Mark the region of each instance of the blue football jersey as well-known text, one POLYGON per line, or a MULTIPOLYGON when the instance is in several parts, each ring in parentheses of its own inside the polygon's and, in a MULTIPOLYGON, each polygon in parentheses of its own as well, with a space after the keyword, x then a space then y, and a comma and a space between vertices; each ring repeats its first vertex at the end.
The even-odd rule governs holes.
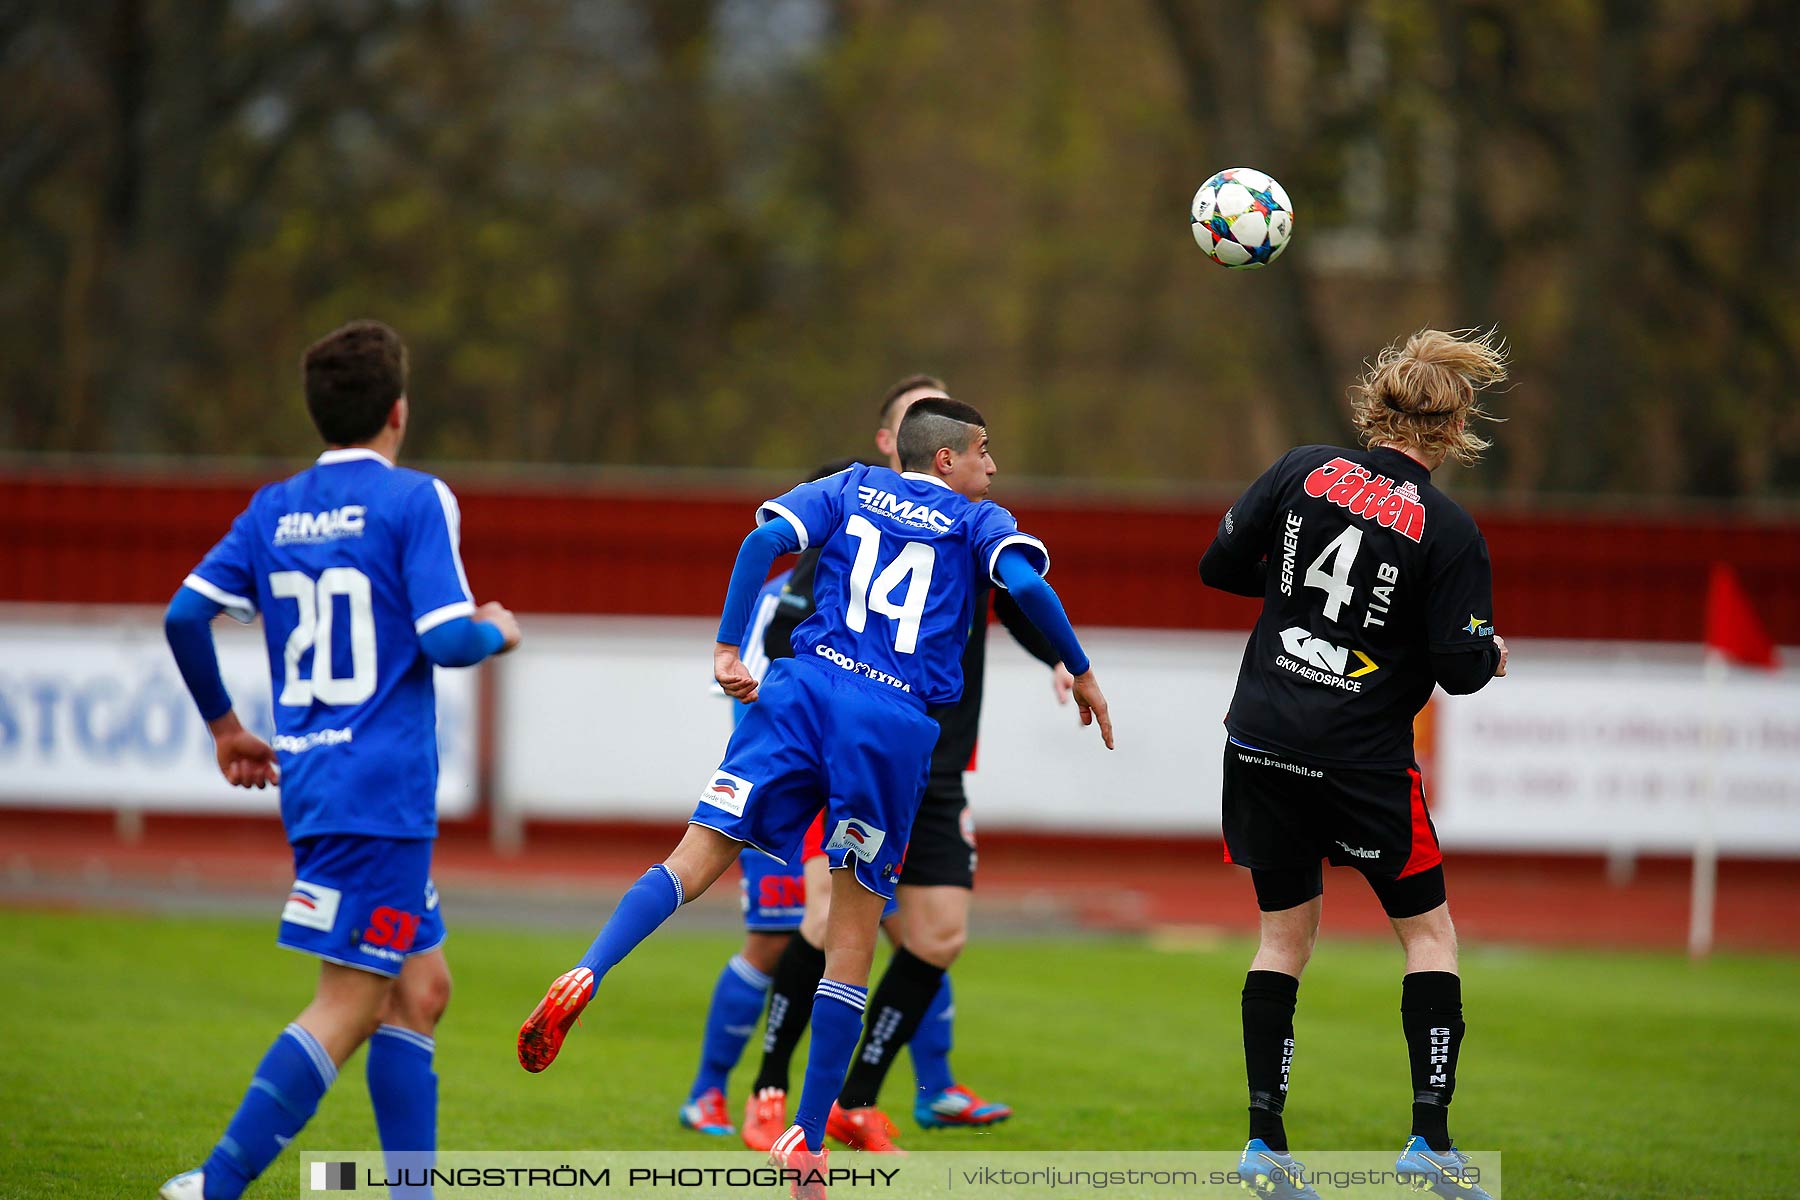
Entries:
POLYGON ((797 533, 802 551, 815 544, 821 548, 814 585, 815 612, 793 632, 795 656, 822 659, 864 678, 914 696, 930 707, 956 701, 963 691, 962 657, 971 625, 977 581, 983 575, 1000 584, 993 571, 1002 547, 1017 544, 1035 556, 1041 573, 1048 570, 1048 553, 1039 539, 1020 533, 1013 515, 997 504, 968 500, 931 475, 860 464, 824 479, 804 484, 760 507, 757 520, 785 519, 797 533))
POLYGON ((393 465, 372 450, 327 450, 309 470, 260 489, 226 535, 183 582, 246 623, 262 613, 272 676, 282 814, 290 841, 327 833, 409 838, 435 836, 438 764, 433 666, 420 649, 419 636, 446 621, 472 615, 475 608, 459 554, 460 516, 455 498, 442 480, 393 465))

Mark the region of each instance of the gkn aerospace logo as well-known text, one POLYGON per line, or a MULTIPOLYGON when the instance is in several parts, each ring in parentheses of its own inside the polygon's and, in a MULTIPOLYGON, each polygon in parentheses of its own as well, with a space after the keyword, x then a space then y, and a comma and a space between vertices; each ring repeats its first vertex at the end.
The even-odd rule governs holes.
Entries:
POLYGON ((1354 515, 1388 528, 1417 543, 1422 539, 1426 513, 1415 485, 1409 481, 1394 487, 1394 481, 1384 476, 1372 476, 1368 468, 1338 456, 1312 471, 1304 480, 1304 489, 1309 496, 1320 498, 1344 508, 1354 515))
POLYGON ((1362 690, 1362 678, 1378 670, 1378 665, 1362 651, 1340 647, 1299 627, 1289 627, 1280 634, 1286 653, 1276 655, 1276 665, 1308 680, 1355 693, 1362 690))
POLYGON ((951 518, 925 504, 902 498, 893 493, 865 485, 858 488, 862 507, 906 524, 942 533, 948 531, 953 523, 951 518))

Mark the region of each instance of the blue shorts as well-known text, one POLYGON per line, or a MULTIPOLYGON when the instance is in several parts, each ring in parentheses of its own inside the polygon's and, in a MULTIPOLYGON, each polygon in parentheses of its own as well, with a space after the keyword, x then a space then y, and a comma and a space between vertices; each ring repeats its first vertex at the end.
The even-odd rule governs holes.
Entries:
MULTIPOLYGON (((740 885, 746 932, 785 933, 798 931, 804 912, 806 887, 803 873, 757 850, 747 849, 740 853, 740 885)), ((882 917, 884 923, 898 911, 897 899, 888 899, 882 917)), ((789 855, 789 861, 797 861, 797 855, 789 855)))
POLYGON ((690 823, 715 829, 785 863, 799 866, 796 848, 821 806, 826 812, 824 848, 831 868, 852 867, 859 883, 878 895, 892 899, 901 860, 926 783, 939 728, 914 698, 841 671, 825 660, 783 658, 772 664, 761 686, 759 699, 732 735, 722 765, 709 777, 690 823))
POLYGON ((339 964, 390 977, 398 975, 407 957, 437 948, 446 936, 436 890, 430 878, 433 839, 398 839, 353 835, 321 835, 294 842, 295 879, 282 914, 277 944, 339 964))
POLYGON ((797 860, 790 867, 757 850, 747 849, 740 854, 742 905, 746 930, 750 932, 790 932, 799 928, 805 906, 805 883, 797 860))

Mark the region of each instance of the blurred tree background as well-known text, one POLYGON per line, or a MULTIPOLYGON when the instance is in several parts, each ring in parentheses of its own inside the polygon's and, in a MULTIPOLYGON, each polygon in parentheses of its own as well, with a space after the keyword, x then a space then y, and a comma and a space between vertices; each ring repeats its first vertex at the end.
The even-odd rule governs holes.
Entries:
POLYGON ((928 369, 988 411, 1004 471, 1052 478, 1220 486, 1243 480, 1294 441, 1346 439, 1343 393, 1364 358, 1416 326, 1499 325, 1518 364, 1492 464, 1457 481, 1471 490, 1758 498, 1800 495, 1800 78, 1800 6, 1784 0, 1397 0, 1246 5, 1210 0, 11 0, 0 6, 0 449, 290 455, 313 438, 297 396, 297 355, 310 339, 354 315, 396 325, 413 347, 414 454, 434 459, 795 468, 868 444, 874 397, 893 375, 928 369), (1184 209, 1201 180, 1230 165, 1258 166, 1283 181, 1299 210, 1295 246, 1271 271, 1225 272, 1192 245, 1184 209))

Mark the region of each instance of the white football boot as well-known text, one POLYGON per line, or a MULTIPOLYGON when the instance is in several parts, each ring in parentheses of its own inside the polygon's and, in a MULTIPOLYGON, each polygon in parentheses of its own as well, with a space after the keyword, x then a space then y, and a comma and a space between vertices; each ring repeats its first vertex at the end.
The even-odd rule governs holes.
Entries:
POLYGON ((193 1169, 177 1175, 166 1182, 159 1190, 158 1197, 162 1200, 204 1200, 204 1181, 203 1172, 199 1169, 193 1169))

